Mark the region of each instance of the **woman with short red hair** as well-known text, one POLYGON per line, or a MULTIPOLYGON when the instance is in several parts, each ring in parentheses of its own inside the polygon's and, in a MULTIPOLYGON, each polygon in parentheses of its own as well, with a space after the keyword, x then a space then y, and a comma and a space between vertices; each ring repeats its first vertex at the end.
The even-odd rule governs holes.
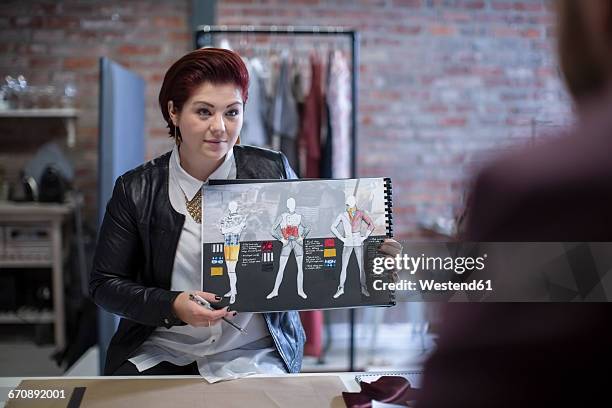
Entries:
MULTIPOLYGON (((90 283, 90 295, 99 306, 122 318, 108 349, 105 370, 106 375, 139 375, 200 374, 211 381, 258 373, 299 372, 301 365, 305 338, 298 314, 294 312, 255 314, 234 312, 228 308, 210 311, 189 300, 189 294, 200 285, 201 185, 209 179, 277 179, 296 178, 283 153, 238 144, 249 81, 247 69, 239 55, 229 50, 210 48, 191 52, 176 61, 166 73, 159 95, 160 108, 175 143, 173 150, 118 177, 101 227, 90 283), (234 329, 220 330, 222 317, 233 319, 248 331, 247 336, 234 329)), ((222 298, 211 293, 195 291, 212 304, 222 298)), ((235 289, 235 276, 230 277, 230 284, 235 289)))

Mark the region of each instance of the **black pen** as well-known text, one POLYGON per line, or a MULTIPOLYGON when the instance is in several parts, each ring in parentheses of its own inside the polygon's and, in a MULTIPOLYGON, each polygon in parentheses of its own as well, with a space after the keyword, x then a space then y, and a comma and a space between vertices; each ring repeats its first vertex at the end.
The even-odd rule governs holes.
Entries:
MULTIPOLYGON (((189 295, 189 299, 208 309, 212 311, 216 310, 210 305, 210 303, 198 295, 196 294, 190 293, 189 295)), ((247 331, 241 327, 229 320, 224 317, 221 319, 242 333, 247 335, 247 331)))

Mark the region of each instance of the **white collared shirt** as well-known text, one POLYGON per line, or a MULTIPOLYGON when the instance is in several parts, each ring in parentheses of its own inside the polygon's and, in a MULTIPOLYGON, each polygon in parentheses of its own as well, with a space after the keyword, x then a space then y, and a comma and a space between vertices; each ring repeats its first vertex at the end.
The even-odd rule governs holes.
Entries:
MULTIPOLYGON (((243 334, 225 323, 220 322, 210 327, 174 326, 170 328, 158 327, 129 359, 141 372, 164 361, 177 365, 186 365, 196 361, 201 375, 210 382, 241 377, 251 374, 262 373, 285 373, 284 365, 275 348, 262 314, 240 313, 233 319, 236 323, 247 330, 248 334, 243 334)), ((179 239, 174 261, 171 284, 171 290, 178 291, 201 290, 201 280, 201 224, 196 223, 187 212, 185 198, 191 200, 202 186, 203 182, 187 173, 180 164, 179 148, 175 146, 171 154, 169 165, 169 196, 172 208, 185 216, 185 223, 179 239)), ((210 175, 209 179, 236 179, 236 165, 231 149, 222 164, 210 175)))

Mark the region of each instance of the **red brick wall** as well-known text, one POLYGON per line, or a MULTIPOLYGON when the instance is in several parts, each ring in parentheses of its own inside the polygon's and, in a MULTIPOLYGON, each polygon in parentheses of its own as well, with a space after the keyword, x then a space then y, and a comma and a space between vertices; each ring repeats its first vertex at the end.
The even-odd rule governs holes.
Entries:
POLYGON ((269 1, 228 0, 220 3, 218 10, 218 24, 289 25, 330 25, 354 28, 362 32, 359 95, 358 175, 363 176, 392 176, 394 183, 394 210, 398 237, 417 238, 424 236, 418 227, 420 221, 438 216, 451 217, 460 206, 467 175, 478 161, 479 152, 496 150, 505 145, 521 142, 532 134, 532 120, 537 121, 536 133, 541 134, 544 127, 569 122, 571 115, 568 100, 556 72, 555 50, 552 44, 554 17, 545 0, 390 0, 322 1, 315 0, 269 1))
MULTIPOLYGON (((99 78, 98 57, 106 56, 141 75, 146 80, 146 132, 148 139, 146 151, 149 158, 167 150, 171 146, 157 103, 157 97, 163 76, 170 64, 190 49, 193 42, 188 26, 190 1, 55 1, 3 1, 0 5, 0 76, 24 74, 31 84, 42 84, 73 80, 78 88, 77 107, 81 110, 77 130, 77 144, 69 153, 75 164, 78 187, 86 192, 87 217, 93 223, 96 218, 97 158, 99 78)), ((1 132, 20 132, 8 140, 0 141, 0 164, 7 169, 10 178, 15 180, 17 172, 40 143, 50 140, 64 141, 62 128, 55 123, 50 124, 50 129, 43 123, 21 126, 1 121, 0 126, 1 132)))
MULTIPOLYGON (((229 0, 218 2, 218 20, 220 24, 269 24, 330 25, 357 28, 361 33, 361 78, 359 86, 359 108, 358 171, 360 176, 392 176, 394 181, 394 198, 397 232, 400 237, 423 237, 417 225, 423 220, 439 215, 450 217, 459 206, 468 170, 475 164, 479 152, 494 150, 531 136, 532 120, 560 123, 570 121, 569 103, 556 72, 554 47, 551 43, 553 18, 545 0, 349 0, 337 1, 300 0, 284 1, 229 0)), ((147 82, 147 156, 152 157, 171 147, 156 101, 162 77, 169 65, 193 45, 188 26, 190 1, 32 1, 3 1, 0 5, 0 76, 24 74, 34 83, 67 79, 75 80, 79 90, 78 105, 82 113, 79 119, 77 145, 70 153, 76 164, 79 187, 87 191, 88 218, 95 220, 95 201, 98 122, 98 57, 107 56, 143 75, 147 82)), ((48 135, 40 125, 25 136, 0 139, 0 165, 18 169, 38 143, 61 135, 61 127, 55 125, 48 135)), ((3 135, 11 130, 5 122, 0 128, 3 135)))

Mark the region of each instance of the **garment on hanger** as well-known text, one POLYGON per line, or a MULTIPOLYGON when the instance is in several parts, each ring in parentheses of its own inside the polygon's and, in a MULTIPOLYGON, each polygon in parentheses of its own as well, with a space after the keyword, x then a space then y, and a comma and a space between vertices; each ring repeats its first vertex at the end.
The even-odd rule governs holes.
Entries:
POLYGON ((320 178, 321 142, 321 130, 324 106, 325 101, 322 89, 322 65, 316 56, 312 55, 310 59, 311 77, 311 81, 309 93, 305 98, 299 138, 300 153, 300 157, 305 159, 302 164, 305 171, 303 175, 308 178, 320 178))
POLYGON ((295 99, 293 95, 289 59, 287 55, 283 55, 276 85, 275 93, 272 108, 271 125, 272 135, 272 145, 273 149, 280 150, 286 155, 289 162, 294 169, 299 169, 297 151, 297 137, 299 126, 299 117, 295 99))
POLYGON ((251 145, 265 147, 270 143, 266 126, 265 121, 268 110, 269 112, 268 101, 265 92, 265 87, 261 73, 263 69, 260 59, 254 58, 244 60, 247 67, 250 78, 248 92, 249 97, 244 110, 244 121, 242 130, 240 135, 241 139, 241 143, 251 145))
POLYGON ((304 103, 305 99, 304 80, 304 76, 302 70, 303 69, 298 58, 294 58, 291 69, 291 78, 292 92, 295 102, 299 120, 298 123, 298 132, 295 143, 297 159, 297 163, 300 165, 297 171, 298 176, 304 177, 306 173, 306 160, 300 147, 300 137, 301 127, 303 123, 304 103))
POLYGON ((326 96, 330 112, 331 141, 332 145, 332 176, 335 178, 351 178, 351 153, 352 149, 350 136, 351 128, 351 91, 350 72, 347 61, 340 51, 336 50, 331 55, 329 71, 329 83, 326 96))
POLYGON ((320 177, 325 178, 332 178, 333 176, 332 169, 333 151, 332 141, 333 135, 330 116, 331 114, 330 104, 328 94, 331 84, 330 85, 331 73, 331 52, 328 57, 327 65, 325 75, 325 84, 323 110, 323 114, 321 130, 321 148, 320 177))
POLYGON ((228 38, 222 38, 220 41, 219 45, 218 47, 222 49, 233 50, 228 38))
POLYGON ((292 79, 292 93, 294 98, 296 102, 298 113, 301 115, 306 96, 304 86, 305 82, 304 77, 303 68, 300 64, 299 59, 294 59, 292 66, 292 71, 291 75, 292 79))
POLYGON ((323 350, 323 332, 324 316, 322 310, 314 310, 312 311, 300 311, 300 319, 302 322, 303 327, 306 334, 306 342, 304 346, 304 355, 316 357, 321 357, 323 350))

